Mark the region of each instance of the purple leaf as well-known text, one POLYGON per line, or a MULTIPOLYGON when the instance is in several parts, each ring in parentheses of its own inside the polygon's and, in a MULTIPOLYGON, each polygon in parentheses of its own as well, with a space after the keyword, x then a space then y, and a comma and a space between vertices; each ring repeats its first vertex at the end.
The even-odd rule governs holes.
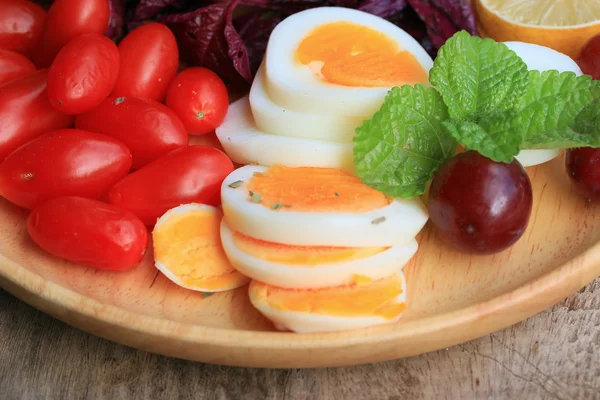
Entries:
POLYGON ((152 18, 165 9, 170 6, 172 6, 178 9, 183 8, 186 4, 186 0, 140 0, 137 4, 136 8, 134 13, 133 20, 137 21, 141 21, 152 18))
POLYGON ((474 35, 477 34, 474 12, 469 0, 408 0, 409 4, 413 7, 416 12, 425 23, 430 38, 433 44, 437 48, 441 47, 455 32, 463 29, 474 35))
POLYGON ((259 66, 265 53, 269 38, 271 33, 277 24, 285 17, 281 12, 272 12, 268 13, 262 12, 256 12, 244 15, 234 20, 234 24, 247 48, 252 73, 256 73, 259 66))
POLYGON ((125 12, 126 12, 125 5, 126 0, 109 0, 110 12, 110 17, 108 26, 105 35, 110 38, 114 41, 118 41, 122 37, 124 32, 125 12))
POLYGON ((240 0, 229 0, 209 5, 188 13, 174 14, 163 17, 160 21, 166 23, 176 34, 180 47, 180 54, 188 55, 192 64, 209 68, 219 74, 226 84, 233 87, 247 86, 253 79, 247 50, 245 45, 232 23, 232 14, 240 0))
POLYGON ((383 18, 387 18, 403 10, 407 7, 407 0, 362 0, 358 8, 358 9, 378 16, 383 18))

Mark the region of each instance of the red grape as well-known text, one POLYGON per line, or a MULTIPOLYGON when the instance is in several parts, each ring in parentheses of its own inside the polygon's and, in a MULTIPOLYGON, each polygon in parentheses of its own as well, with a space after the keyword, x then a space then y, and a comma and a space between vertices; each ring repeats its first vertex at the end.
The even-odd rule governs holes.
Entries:
POLYGON ((587 147, 567 150, 566 157, 566 166, 568 174, 573 184, 574 190, 586 198, 592 200, 600 200, 600 149, 587 147))
POLYGON ((591 75, 593 79, 600 80, 600 35, 596 35, 589 41, 583 49, 580 57, 578 63, 584 74, 591 75))
POLYGON ((431 220, 436 228, 441 239, 446 243, 460 251, 481 254, 489 254, 501 251, 511 246, 521 237, 527 227, 532 207, 532 190, 529 178, 523 167, 516 159, 510 164, 495 162, 472 150, 459 154, 447 161, 435 174, 430 189, 428 206, 431 220))

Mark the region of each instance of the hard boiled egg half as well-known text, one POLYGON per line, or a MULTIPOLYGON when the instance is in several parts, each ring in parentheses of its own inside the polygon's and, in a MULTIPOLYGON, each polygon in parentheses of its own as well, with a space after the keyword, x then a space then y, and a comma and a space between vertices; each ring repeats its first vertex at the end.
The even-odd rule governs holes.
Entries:
POLYGON ((280 330, 289 330, 301 333, 337 331, 356 329, 376 325, 393 323, 398 321, 407 309, 406 302, 406 281, 403 273, 399 272, 388 277, 364 285, 357 284, 319 289, 309 289, 303 290, 282 288, 268 285, 259 281, 254 281, 250 284, 249 293, 250 300, 254 307, 274 322, 275 327, 280 330))
MULTIPOLYGON (((516 53, 525 63, 529 70, 536 70, 542 72, 550 70, 556 70, 559 72, 572 72, 579 76, 583 74, 576 62, 568 56, 553 49, 544 46, 522 42, 513 41, 503 43, 516 53)), ((527 150, 521 150, 515 158, 525 167, 532 166, 544 163, 553 159, 560 155, 561 149, 535 149, 527 150)))
POLYGON ((354 171, 352 148, 352 140, 355 128, 377 111, 391 87, 417 83, 428 84, 428 73, 434 63, 429 55, 409 34, 386 20, 361 11, 335 7, 320 7, 294 14, 279 24, 271 34, 263 63, 252 85, 250 95, 232 104, 223 123, 215 132, 228 155, 238 164, 305 166, 342 169, 350 172, 354 171))
POLYGON ((206 292, 218 292, 233 289, 247 284, 249 279, 236 270, 228 260, 221 244, 220 235, 220 226, 223 215, 220 209, 211 206, 199 204, 188 204, 174 208, 163 215, 158 221, 152 233, 156 268, 175 284, 191 290, 206 292))
POLYGON ((354 175, 337 169, 306 167, 290 167, 277 165, 272 167, 256 166, 246 166, 234 171, 224 180, 221 190, 222 206, 228 226, 233 230, 256 239, 289 245, 306 246, 377 247, 386 246, 400 246, 408 244, 415 238, 428 219, 428 213, 422 202, 417 198, 409 200, 390 198, 363 183, 354 175))

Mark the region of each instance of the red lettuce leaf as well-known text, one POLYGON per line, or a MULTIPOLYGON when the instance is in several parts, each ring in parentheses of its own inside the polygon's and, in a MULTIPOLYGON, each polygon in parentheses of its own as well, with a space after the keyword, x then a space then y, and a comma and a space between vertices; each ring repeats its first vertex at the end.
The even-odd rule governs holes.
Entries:
POLYGON ((187 55, 192 64, 209 68, 219 74, 227 85, 238 88, 246 86, 252 81, 253 77, 248 56, 247 48, 233 25, 232 15, 240 0, 230 0, 220 2, 203 7, 191 12, 179 14, 173 14, 163 17, 159 20, 168 25, 176 35, 180 48, 180 54, 187 55))
POLYGON ((256 73, 265 53, 270 35, 275 27, 285 16, 282 12, 272 12, 268 13, 262 12, 252 12, 239 17, 234 20, 234 25, 243 41, 246 45, 248 56, 250 61, 251 73, 256 73))
POLYGON ((477 31, 474 12, 470 0, 408 0, 409 3, 423 21, 427 27, 428 36, 435 47, 439 48, 456 32, 463 29, 476 36, 477 31))
POLYGON ((133 21, 141 21, 153 18, 154 17, 166 9, 172 7, 179 10, 184 8, 186 5, 186 0, 138 0, 133 16, 133 21))
POLYGON ((387 18, 403 10, 407 7, 407 0, 363 0, 358 7, 359 10, 367 12, 378 16, 383 18, 387 18))

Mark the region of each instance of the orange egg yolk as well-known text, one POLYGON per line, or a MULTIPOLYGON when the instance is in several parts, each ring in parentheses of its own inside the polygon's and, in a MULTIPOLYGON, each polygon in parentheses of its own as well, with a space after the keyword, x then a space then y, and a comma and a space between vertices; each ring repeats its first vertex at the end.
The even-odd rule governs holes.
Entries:
POLYGON ((228 260, 221 244, 220 233, 220 226, 222 215, 221 210, 199 209, 175 214, 155 228, 153 234, 154 252, 155 260, 161 263, 175 275, 184 285, 200 289, 213 290, 221 290, 237 286, 247 279, 246 277, 235 270, 228 260))
POLYGON ((265 284, 254 280, 250 287, 250 295, 254 300, 264 302, 272 308, 284 311, 291 311, 323 315, 346 317, 369 316, 380 316, 388 319, 392 319, 398 316, 406 310, 406 303, 398 302, 397 298, 402 292, 402 278, 396 274, 387 278, 381 279, 365 285, 356 284, 315 290, 302 290, 286 289, 265 284))
POLYGON ((396 42, 380 32, 366 26, 350 22, 332 22, 317 27, 304 38, 297 49, 296 54, 298 60, 313 70, 315 74, 330 83, 338 85, 356 87, 385 87, 400 86, 404 84, 427 83, 428 75, 414 55, 407 51, 402 51, 396 42))
POLYGON ((317 246, 296 246, 264 241, 247 236, 235 231, 233 234, 233 241, 238 248, 247 254, 256 258, 271 262, 289 265, 300 265, 317 266, 334 263, 345 262, 361 259, 374 255, 386 250, 388 248, 382 247, 367 247, 363 248, 345 247, 317 246))
POLYGON ((387 206, 391 202, 385 195, 366 185, 358 178, 349 173, 336 169, 305 167, 272 166, 263 173, 256 173, 248 183, 248 190, 253 194, 252 198, 264 206, 281 212, 290 211, 319 212, 351 212, 356 213, 372 211, 387 206))

